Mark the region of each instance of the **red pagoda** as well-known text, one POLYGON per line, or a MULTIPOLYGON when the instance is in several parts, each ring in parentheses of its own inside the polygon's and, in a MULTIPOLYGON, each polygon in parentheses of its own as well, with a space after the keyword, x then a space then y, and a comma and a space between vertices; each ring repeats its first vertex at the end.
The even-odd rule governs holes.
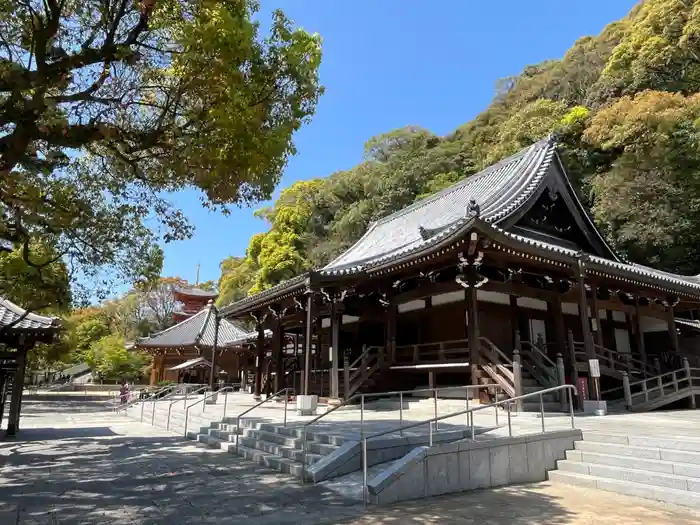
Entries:
POLYGON ((182 304, 182 309, 173 313, 173 318, 176 323, 183 321, 196 314, 206 307, 209 301, 215 301, 218 296, 218 292, 208 291, 194 287, 187 288, 176 288, 173 293, 175 300, 182 304))

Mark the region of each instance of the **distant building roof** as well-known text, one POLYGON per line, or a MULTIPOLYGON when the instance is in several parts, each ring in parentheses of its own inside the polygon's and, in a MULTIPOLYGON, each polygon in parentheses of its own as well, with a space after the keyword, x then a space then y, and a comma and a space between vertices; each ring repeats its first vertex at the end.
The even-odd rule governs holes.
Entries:
POLYGON ((25 331, 29 332, 56 331, 60 329, 59 318, 43 316, 33 313, 29 313, 25 310, 7 299, 0 297, 0 327, 7 327, 12 324, 7 330, 16 332, 25 331))
MULTIPOLYGON (((216 309, 212 303, 196 314, 181 322, 167 329, 145 338, 138 338, 134 344, 134 348, 173 348, 196 347, 213 347, 215 338, 215 323, 216 309)), ((217 347, 229 346, 229 342, 246 337, 250 334, 236 324, 224 319, 220 319, 217 347)))
POLYGON ((67 376, 73 376, 82 375, 87 373, 91 371, 91 367, 86 363, 80 363, 82 364, 75 365, 66 369, 62 370, 61 373, 67 376))
POLYGON ((189 287, 185 288, 177 288, 173 291, 177 294, 185 296, 207 298, 216 298, 218 295, 218 293, 214 291, 209 291, 194 287, 189 287))
POLYGON ((211 368, 211 363, 203 357, 196 357, 198 358, 191 359, 179 364, 169 368, 168 370, 172 371, 179 370, 184 370, 197 367, 211 368))

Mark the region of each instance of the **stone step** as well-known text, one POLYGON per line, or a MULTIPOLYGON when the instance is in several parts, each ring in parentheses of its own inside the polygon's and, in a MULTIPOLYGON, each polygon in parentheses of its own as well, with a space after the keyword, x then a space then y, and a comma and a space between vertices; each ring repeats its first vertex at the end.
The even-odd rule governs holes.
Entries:
POLYGON ((586 452, 579 450, 570 450, 566 452, 566 459, 585 463, 614 466, 628 468, 640 468, 646 471, 678 475, 696 478, 700 478, 700 465, 694 464, 651 459, 646 459, 640 460, 638 457, 629 455, 617 455, 595 452, 586 452))
MULTIPOLYGON (((239 444, 238 451, 238 456, 242 457, 257 464, 262 465, 277 471, 290 474, 296 477, 301 477, 303 468, 301 463, 288 458, 281 457, 276 455, 253 448, 246 447, 239 444)), ((236 447, 228 447, 228 453, 236 454, 236 447)))
POLYGON ((566 471, 557 470, 548 472, 548 479, 553 482, 558 482, 578 486, 602 490, 674 504, 695 507, 700 506, 700 493, 657 486, 625 480, 614 479, 566 471))
POLYGON ((627 456, 634 457, 641 460, 646 459, 669 461, 688 464, 700 465, 700 453, 691 451, 664 449, 656 447, 650 447, 615 444, 589 440, 579 441, 574 443, 575 449, 584 452, 592 452, 608 454, 619 456, 627 456))
POLYGON ((214 428, 209 428, 207 432, 210 435, 224 441, 235 441, 235 436, 236 436, 235 432, 231 432, 214 428))
MULTIPOLYGON (((281 424, 264 423, 254 420, 248 420, 242 419, 240 422, 240 427, 263 431, 271 433, 279 434, 286 437, 298 439, 303 439, 304 435, 304 427, 299 425, 286 427, 281 424)), ((340 446, 347 440, 339 436, 332 436, 318 432, 314 432, 313 426, 307 428, 307 439, 323 443, 340 446)), ((217 424, 224 430, 235 432, 236 424, 235 418, 225 418, 217 424)))
MULTIPOLYGON (((248 448, 255 449, 282 457, 290 459, 300 463, 304 462, 304 454, 302 450, 291 447, 279 445, 277 444, 259 440, 251 437, 239 436, 239 447, 243 446, 248 448)), ((309 452, 306 456, 306 464, 310 465, 321 459, 324 455, 309 452)))
POLYGON ((587 431, 583 431, 583 435, 584 441, 588 441, 609 444, 626 445, 642 447, 684 451, 700 453, 700 440, 695 440, 680 438, 668 438, 660 436, 642 435, 632 435, 603 432, 587 431))
POLYGON ((564 472, 573 472, 603 478, 613 479, 666 488, 700 493, 700 478, 689 477, 644 470, 645 462, 639 462, 636 468, 629 468, 611 465, 581 462, 569 460, 558 460, 557 465, 558 470, 564 472))
MULTIPOLYGON (((303 439, 292 438, 286 437, 282 435, 260 430, 244 429, 242 436, 260 441, 266 442, 288 448, 292 448, 302 451, 304 444, 303 439)), ((338 448, 338 446, 324 443, 319 443, 311 439, 307 439, 307 444, 309 451, 315 453, 323 455, 329 454, 338 448)))

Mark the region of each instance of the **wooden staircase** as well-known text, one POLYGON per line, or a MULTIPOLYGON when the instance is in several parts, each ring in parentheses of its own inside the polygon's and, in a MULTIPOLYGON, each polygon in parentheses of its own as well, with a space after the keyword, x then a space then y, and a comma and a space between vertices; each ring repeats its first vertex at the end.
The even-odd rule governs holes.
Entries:
MULTIPOLYGON (((539 390, 553 387, 564 383, 565 379, 563 371, 563 358, 559 355, 556 363, 549 358, 543 348, 543 343, 521 342, 516 331, 516 348, 511 359, 506 355, 492 342, 486 338, 480 338, 481 344, 480 349, 481 369, 485 372, 489 379, 502 387, 507 396, 512 397, 533 393, 539 390)), ((548 411, 557 411, 564 408, 562 401, 557 393, 543 395, 543 408, 548 411)), ((538 401, 523 404, 523 410, 528 411, 541 409, 538 401)))
POLYGON ((621 386, 601 392, 602 397, 608 401, 608 405, 611 410, 625 410, 631 412, 645 412, 661 408, 688 398, 690 408, 696 409, 695 396, 700 395, 700 368, 692 368, 687 359, 683 359, 683 368, 663 373, 636 381, 632 380, 624 373, 621 386))

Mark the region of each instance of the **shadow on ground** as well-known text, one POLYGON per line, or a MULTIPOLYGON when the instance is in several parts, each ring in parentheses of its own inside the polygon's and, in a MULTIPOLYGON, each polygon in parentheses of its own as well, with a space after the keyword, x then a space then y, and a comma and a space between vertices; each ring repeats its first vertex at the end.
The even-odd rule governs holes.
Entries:
MULTIPOLYGON (((78 409, 73 402, 66 406, 52 403, 25 407, 27 412, 37 416, 40 428, 22 430, 18 438, 0 445, 0 524, 31 525, 79 524, 102 525, 195 525, 244 523, 248 525, 309 525, 338 524, 352 525, 455 524, 534 525, 538 524, 627 523, 595 520, 582 521, 561 498, 542 489, 542 485, 514 487, 406 502, 386 507, 364 509, 362 504, 342 496, 323 485, 304 485, 295 479, 222 452, 201 448, 174 435, 98 410, 92 403, 78 409), (51 419, 73 422, 71 428, 50 428, 51 419)), ((660 521, 634 521, 638 523, 696 523, 678 520, 669 514, 660 517, 660 521)), ((593 496, 590 506, 597 510, 598 500, 593 496)))
MULTIPOLYGON (((39 419, 42 428, 23 429, 17 439, 4 443, 0 455, 0 523, 23 525, 65 524, 144 525, 179 525, 244 523, 258 525, 300 525, 346 523, 471 523, 467 521, 452 521, 460 497, 404 503, 394 507, 365 509, 361 503, 344 497, 321 485, 305 485, 295 479, 222 452, 200 448, 173 435, 103 412, 100 416, 90 403, 79 413, 90 423, 68 428, 49 428, 39 419)), ((514 511, 508 525, 544 523, 567 523, 567 511, 543 495, 524 491, 511 497, 514 511)), ((25 407, 28 413, 42 417, 73 417, 76 405, 65 407, 52 403, 25 407)))

